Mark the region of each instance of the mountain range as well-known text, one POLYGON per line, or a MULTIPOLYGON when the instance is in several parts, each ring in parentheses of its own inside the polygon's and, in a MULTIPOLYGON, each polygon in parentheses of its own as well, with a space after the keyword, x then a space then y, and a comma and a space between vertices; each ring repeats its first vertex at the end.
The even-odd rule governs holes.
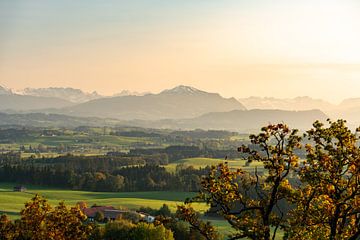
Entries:
MULTIPOLYGON (((129 92, 125 90, 116 95, 110 96, 103 96, 95 92, 87 93, 79 89, 67 88, 27 88, 21 91, 16 91, 0 86, 0 111, 8 113, 45 113, 48 120, 50 116, 65 116, 77 118, 91 118, 114 119, 127 125, 134 125, 156 127, 183 128, 199 128, 240 130, 257 128, 268 122, 282 122, 292 123, 298 128, 309 126, 315 119, 338 118, 343 118, 355 125, 360 123, 360 98, 347 99, 337 105, 318 99, 307 97, 299 97, 288 99, 252 97, 239 99, 223 97, 219 94, 206 92, 192 87, 180 85, 171 89, 164 90, 158 94, 129 92)), ((78 122, 88 122, 82 119, 78 122)), ((79 121, 72 119, 73 123, 79 121)))
POLYGON ((53 97, 69 101, 75 103, 80 103, 95 99, 96 99, 104 97, 100 95, 95 91, 91 93, 86 93, 79 89, 69 88, 52 87, 48 88, 25 88, 25 89, 21 91, 22 95, 34 96, 39 97, 53 97))
POLYGON ((224 130, 246 132, 256 132, 263 126, 268 124, 285 123, 291 127, 303 130, 309 129, 316 120, 325 121, 329 117, 320 110, 295 111, 273 110, 232 110, 234 111, 222 112, 215 112, 204 114, 198 117, 187 119, 181 119, 175 120, 171 119, 152 121, 137 120, 133 121, 123 122, 124 125, 129 125, 141 127, 154 128, 185 129, 203 129, 224 130))
POLYGON ((87 102, 62 109, 60 113, 77 116, 88 117, 88 116, 95 117, 99 116, 127 120, 137 119, 146 120, 174 119, 189 118, 196 117, 209 112, 213 112, 237 110, 245 110, 246 108, 234 98, 224 98, 216 93, 210 93, 186 86, 178 86, 174 88, 162 91, 158 94, 147 94, 143 96, 128 96, 112 97, 93 100, 87 102))
POLYGON ((2 86, 0 86, 0 95, 8 95, 13 94, 11 90, 11 89, 6 88, 2 86))
POLYGON ((256 132, 262 127, 270 123, 278 123, 283 122, 294 128, 302 130, 306 130, 310 128, 312 123, 316 120, 326 121, 327 116, 319 110, 301 111, 265 110, 235 110, 227 112, 208 113, 194 118, 180 119, 146 120, 134 120, 128 121, 116 119, 89 117, 79 117, 57 114, 34 113, 14 114, 0 113, 0 126, 8 125, 43 127, 67 127, 90 126, 127 126, 149 128, 181 129, 185 130, 192 129, 205 129, 222 130, 237 131, 245 133, 256 132))
POLYGON ((298 97, 290 99, 285 99, 265 97, 250 97, 248 98, 240 98, 239 101, 245 105, 247 109, 265 109, 299 111, 318 109, 322 111, 327 114, 330 118, 335 119, 341 118, 346 120, 354 125, 360 125, 360 98, 351 98, 343 100, 340 104, 333 104, 328 102, 321 99, 315 99, 308 97, 298 97))
POLYGON ((45 109, 52 108, 57 109, 71 106, 73 103, 63 99, 52 97, 41 97, 22 95, 12 93, 10 94, 0 94, 0 111, 11 111, 9 112, 17 111, 24 111, 37 110, 37 111, 45 109))
MULTIPOLYGON (((322 111, 326 111, 333 110, 336 106, 328 102, 321 99, 315 99, 305 96, 301 97, 283 99, 270 97, 258 97, 240 98, 239 101, 245 105, 247 109, 276 109, 280 110, 299 111, 309 110, 316 109, 321 109, 322 111)), ((360 102, 359 105, 360 107, 360 102)))

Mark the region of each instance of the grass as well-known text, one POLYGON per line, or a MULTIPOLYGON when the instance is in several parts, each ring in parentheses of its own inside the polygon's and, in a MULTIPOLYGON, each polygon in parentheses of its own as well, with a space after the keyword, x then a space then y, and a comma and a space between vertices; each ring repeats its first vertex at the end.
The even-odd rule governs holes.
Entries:
MULTIPOLYGON (((137 209, 143 206, 158 209, 165 203, 166 203, 174 213, 177 205, 182 204, 185 198, 193 196, 195 193, 179 192, 121 192, 117 193, 99 192, 76 191, 50 188, 30 185, 25 187, 29 190, 26 192, 13 192, 14 183, 0 183, 0 214, 4 213, 8 215, 11 219, 15 219, 19 218, 19 212, 24 207, 24 203, 28 201, 37 193, 48 199, 49 203, 53 206, 64 200, 66 204, 71 206, 80 201, 85 201, 90 206, 94 204, 101 205, 110 205, 116 207, 125 207, 131 209, 137 209)), ((204 218, 204 220, 210 221, 225 238, 227 236, 234 231, 225 220, 210 218, 204 218)), ((197 211, 204 212, 208 207, 203 204, 193 204, 197 211)), ((280 235, 276 240, 281 239, 281 232, 280 235)))
POLYGON ((254 167, 262 168, 262 163, 254 162, 252 162, 249 166, 245 166, 246 162, 246 160, 242 159, 229 160, 210 158, 189 158, 185 159, 182 159, 171 163, 165 166, 164 167, 170 172, 175 172, 176 170, 176 166, 180 164, 183 164, 187 166, 192 166, 197 169, 207 167, 205 166, 217 165, 217 164, 226 162, 229 164, 230 168, 234 169, 241 168, 248 171, 252 171, 256 168, 254 167))
MULTIPOLYGON (((101 205, 110 205, 116 207, 125 207, 131 209, 137 209, 141 207, 149 207, 157 209, 161 207, 164 203, 168 205, 172 211, 175 211, 177 205, 182 204, 185 199, 194 195, 193 193, 181 192, 118 192, 114 193, 78 191, 66 190, 34 186, 26 186, 28 190, 27 192, 13 192, 13 186, 17 184, 7 183, 0 183, 0 213, 6 213, 13 219, 18 217, 20 210, 24 207, 24 203, 30 200, 36 193, 39 194, 47 199, 51 205, 55 205, 64 200, 67 205, 74 205, 80 201, 85 201, 90 206, 94 204, 101 205)), ((203 204, 197 204, 193 206, 199 211, 204 212, 207 208, 207 206, 203 204)))
MULTIPOLYGON (((143 144, 145 145, 150 144, 155 144, 153 140, 149 138, 143 137, 130 137, 110 135, 100 135, 78 134, 75 135, 47 136, 28 136, 21 139, 18 139, 16 143, 11 144, 7 143, 0 143, 0 150, 7 151, 18 151, 21 145, 28 149, 30 145, 31 146, 36 148, 39 145, 43 145, 47 147, 56 147, 61 145, 66 146, 70 146, 76 150, 81 150, 81 149, 96 153, 102 153, 101 150, 104 146, 109 152, 108 148, 115 149, 129 149, 134 146, 138 144, 143 144)), ((28 156, 32 154, 23 154, 23 158, 30 157, 28 156)))
MULTIPOLYGON (((231 234, 235 233, 235 231, 230 225, 227 221, 215 218, 204 218, 203 220, 211 222, 213 226, 215 226, 220 234, 225 238, 231 234)), ((278 230, 278 231, 276 235, 275 240, 279 240, 283 239, 284 233, 282 230, 278 230)), ((271 236, 272 236, 274 228, 271 228, 271 236)))

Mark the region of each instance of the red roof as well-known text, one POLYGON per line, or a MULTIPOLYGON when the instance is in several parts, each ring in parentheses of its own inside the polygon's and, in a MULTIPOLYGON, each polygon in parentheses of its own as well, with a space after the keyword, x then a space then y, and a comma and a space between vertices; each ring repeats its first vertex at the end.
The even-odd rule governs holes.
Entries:
POLYGON ((83 213, 88 217, 94 218, 97 212, 102 212, 103 214, 105 210, 115 210, 115 208, 111 206, 99 206, 97 207, 85 208, 83 209, 83 213))

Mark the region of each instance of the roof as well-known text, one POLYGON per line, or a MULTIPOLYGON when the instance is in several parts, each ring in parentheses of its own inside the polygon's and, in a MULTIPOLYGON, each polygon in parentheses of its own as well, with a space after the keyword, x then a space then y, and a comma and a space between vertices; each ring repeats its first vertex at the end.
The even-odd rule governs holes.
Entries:
POLYGON ((100 206, 96 207, 86 208, 83 209, 83 213, 88 217, 94 218, 97 212, 101 212, 104 213, 106 209, 107 210, 115 210, 115 208, 111 206, 100 206))
POLYGON ((104 210, 104 214, 105 218, 114 219, 115 219, 121 215, 122 214, 129 212, 130 211, 118 210, 104 210))

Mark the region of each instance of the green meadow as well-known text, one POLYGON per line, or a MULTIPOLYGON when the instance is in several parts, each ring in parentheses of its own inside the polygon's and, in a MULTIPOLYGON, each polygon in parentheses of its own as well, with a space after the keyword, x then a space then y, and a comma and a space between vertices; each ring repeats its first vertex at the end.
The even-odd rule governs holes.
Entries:
MULTIPOLYGON (((122 208, 135 209, 142 207, 160 208, 164 203, 168 205, 172 211, 176 211, 176 206, 183 203, 185 199, 194 195, 194 193, 180 192, 118 192, 114 193, 78 191, 58 189, 34 186, 27 186, 27 192, 13 192, 13 187, 17 184, 7 183, 0 183, 0 213, 6 213, 12 218, 17 218, 21 209, 24 207, 24 203, 28 201, 36 194, 38 194, 48 199, 50 204, 55 205, 64 200, 66 204, 70 206, 74 205, 80 201, 86 201, 90 207, 92 204, 111 206, 122 208)), ((207 208, 207 206, 203 204, 195 204, 195 208, 203 213, 207 208)))
POLYGON ((208 158, 188 158, 186 159, 182 159, 171 163, 165 166, 164 167, 170 172, 175 172, 176 170, 176 166, 180 164, 186 166, 192 166, 197 169, 206 167, 207 166, 216 165, 220 163, 224 163, 227 162, 232 170, 233 169, 241 168, 248 171, 253 171, 256 167, 261 168, 263 167, 262 163, 254 162, 250 163, 247 167, 246 164, 246 160, 242 159, 226 160, 222 159, 208 158))

